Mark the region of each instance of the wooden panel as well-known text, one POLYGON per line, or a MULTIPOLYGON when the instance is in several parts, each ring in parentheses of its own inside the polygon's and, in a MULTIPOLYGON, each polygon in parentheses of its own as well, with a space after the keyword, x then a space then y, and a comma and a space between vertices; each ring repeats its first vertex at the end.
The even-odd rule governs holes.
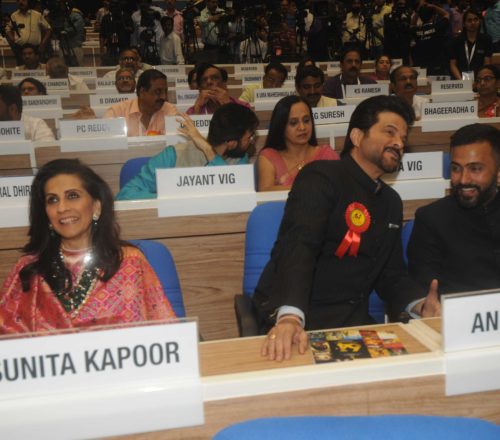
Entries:
POLYGON ((27 172, 31 172, 31 165, 30 158, 29 154, 18 154, 16 155, 0 155, 0 176, 15 175, 23 175, 18 173, 24 172, 24 176, 27 172), (16 174, 12 174, 13 171, 16 174))

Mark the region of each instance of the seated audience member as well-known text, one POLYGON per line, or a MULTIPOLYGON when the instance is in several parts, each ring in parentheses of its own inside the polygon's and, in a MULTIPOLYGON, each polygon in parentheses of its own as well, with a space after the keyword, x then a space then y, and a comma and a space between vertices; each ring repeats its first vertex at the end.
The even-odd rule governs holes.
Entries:
POLYGON ((198 88, 196 78, 196 69, 194 68, 190 70, 188 74, 188 79, 189 89, 193 90, 197 90, 198 88))
POLYGON ((272 88, 281 88, 283 84, 287 78, 288 72, 285 66, 278 62, 272 62, 265 66, 264 73, 262 84, 250 84, 245 86, 239 99, 246 102, 251 103, 255 102, 255 98, 254 94, 255 90, 263 88, 265 89, 272 88))
POLYGON ((162 65, 181 65, 185 64, 182 48, 182 44, 180 36, 174 31, 174 23, 173 18, 167 16, 163 16, 160 21, 164 34, 164 35, 160 41, 159 56, 160 54, 160 61, 162 65))
POLYGON ((500 116, 500 100, 498 96, 498 90, 500 78, 500 70, 494 65, 485 65, 477 71, 475 78, 475 84, 478 95, 477 99, 478 101, 478 116, 482 118, 495 117, 500 116))
POLYGON ((321 107, 330 107, 337 106, 337 100, 323 95, 323 88, 325 79, 323 71, 319 68, 314 66, 307 66, 296 71, 295 86, 298 95, 306 101, 312 108, 321 107))
POLYGON ((112 194, 108 185, 90 169, 75 159, 58 159, 45 164, 35 176, 31 189, 29 242, 23 247, 24 255, 18 261, 4 282, 0 295, 0 334, 31 332, 166 319, 175 317, 158 279, 142 253, 136 248, 120 240, 118 226, 114 215, 112 194))
POLYGON ((36 142, 37 141, 51 141, 55 139, 52 131, 43 119, 27 115, 22 112, 23 106, 21 92, 17 87, 10 85, 0 85, 0 121, 21 121, 24 127, 26 139, 36 142))
POLYGON ((289 194, 278 236, 269 262, 263 271, 253 298, 262 332, 269 332, 260 353, 272 360, 290 359, 292 344, 298 344, 299 353, 304 353, 307 346, 307 330, 357 326, 374 322, 368 313, 369 295, 375 289, 387 305, 389 317, 398 317, 404 310, 426 316, 434 316, 440 313, 436 282, 432 283, 427 297, 423 299, 425 290, 408 276, 403 259, 400 232, 402 224, 402 202, 397 192, 382 181, 381 175, 398 170, 409 128, 414 119, 413 110, 400 98, 393 96, 374 96, 359 103, 351 116, 341 161, 317 161, 307 165, 299 174, 289 194))
POLYGON ((215 166, 235 164, 249 164, 247 152, 252 143, 258 123, 257 117, 253 111, 240 105, 230 103, 222 106, 215 111, 211 120, 207 140, 200 134, 191 120, 187 115, 182 118, 183 127, 179 128, 179 132, 188 138, 192 143, 174 145, 166 147, 163 151, 149 160, 147 164, 143 166, 139 174, 130 180, 117 195, 117 200, 157 198, 156 169, 161 168, 211 166, 215 166))
POLYGON ((69 89, 74 91, 87 92, 90 90, 83 79, 73 75, 69 73, 68 68, 65 62, 62 58, 57 57, 53 57, 48 60, 46 66, 46 71, 47 75, 52 79, 68 79, 69 83, 69 89))
POLYGON ((493 50, 493 46, 490 35, 480 33, 481 21, 482 17, 480 13, 469 8, 463 15, 463 32, 452 40, 451 46, 449 66, 452 77, 458 80, 467 79, 472 79, 474 74, 479 68, 485 64, 491 64, 493 50))
POLYGON ((316 66, 316 65, 312 57, 308 56, 304 56, 297 65, 296 71, 297 71, 307 66, 316 66))
POLYGON ((135 75, 137 81, 139 77, 144 71, 139 66, 139 55, 131 48, 126 48, 120 52, 119 57, 119 65, 115 69, 108 72, 104 75, 104 78, 114 79, 119 68, 127 68, 132 69, 135 75))
POLYGON ((131 46, 131 48, 130 49, 136 54, 137 58, 137 64, 139 69, 143 71, 145 71, 153 68, 154 67, 150 64, 143 62, 143 60, 142 60, 139 48, 135 46, 131 46))
POLYGON ((135 136, 164 135, 165 131, 165 116, 173 116, 177 114, 176 107, 167 101, 168 94, 167 79, 163 73, 157 70, 150 69, 141 74, 137 82, 136 92, 137 98, 120 102, 113 105, 105 112, 104 118, 126 117, 127 133, 128 137, 135 136))
POLYGON ((345 98, 345 86, 355 84, 373 84, 377 82, 367 76, 361 75, 360 74, 362 59, 360 50, 355 48, 348 48, 341 54, 340 63, 341 73, 332 77, 325 82, 323 94, 331 98, 340 99, 345 98))
POLYGON ((47 91, 45 85, 38 80, 34 78, 25 78, 18 84, 18 88, 20 91, 22 96, 30 96, 43 95, 47 95, 47 91))
POLYGON ((120 68, 116 71, 115 80, 115 86, 118 92, 123 94, 134 93, 136 86, 136 81, 133 70, 129 68, 120 68))
POLYGON ((45 69, 45 64, 39 63, 39 54, 38 49, 34 44, 27 43, 22 46, 21 51, 21 56, 24 64, 16 66, 16 70, 36 70, 45 69))
POLYGON ((298 174, 306 164, 318 160, 336 160, 340 158, 335 150, 328 145, 318 146, 315 131, 314 120, 310 106, 304 98, 297 96, 289 96, 279 100, 273 111, 265 146, 261 151, 258 158, 258 191, 285 190, 290 188, 298 174))
POLYGON ((204 63, 198 66, 196 70, 197 75, 196 80, 200 92, 195 104, 188 109, 186 113, 192 115, 207 114, 211 114, 222 105, 229 103, 234 103, 248 107, 250 107, 248 103, 230 96, 226 86, 227 78, 227 72, 224 70, 212 64, 204 63))
POLYGON ((390 80, 390 71, 392 63, 391 58, 387 55, 381 55, 376 58, 375 65, 375 74, 371 78, 376 81, 383 80, 390 80))
POLYGON ((416 95, 417 89, 417 83, 418 73, 414 68, 407 66, 399 66, 391 72, 390 77, 392 90, 396 96, 400 97, 412 107, 415 113, 416 120, 421 120, 422 104, 430 102, 428 98, 416 95))
POLYGON ((461 128, 452 135, 450 145, 451 167, 451 194, 416 211, 414 225, 408 248, 409 273, 425 287, 433 278, 438 280, 440 294, 500 288, 500 261, 497 256, 500 245, 500 195, 498 191, 500 172, 500 131, 494 127, 484 124, 472 124, 461 128))

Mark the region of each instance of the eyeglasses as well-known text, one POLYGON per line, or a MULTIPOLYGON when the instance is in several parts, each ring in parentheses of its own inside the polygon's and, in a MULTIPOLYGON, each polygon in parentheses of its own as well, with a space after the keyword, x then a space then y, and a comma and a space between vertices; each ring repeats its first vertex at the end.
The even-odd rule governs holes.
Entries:
POLYGON ((485 77, 480 77, 476 78, 476 82, 478 83, 483 82, 489 82, 497 79, 493 76, 483 76, 485 77))
POLYGON ((120 58, 120 60, 127 61, 137 61, 137 58, 136 57, 128 56, 124 56, 120 58))
POLYGON ((116 79, 116 81, 132 81, 135 79, 132 77, 127 77, 129 76, 122 77, 124 76, 118 76, 116 79))

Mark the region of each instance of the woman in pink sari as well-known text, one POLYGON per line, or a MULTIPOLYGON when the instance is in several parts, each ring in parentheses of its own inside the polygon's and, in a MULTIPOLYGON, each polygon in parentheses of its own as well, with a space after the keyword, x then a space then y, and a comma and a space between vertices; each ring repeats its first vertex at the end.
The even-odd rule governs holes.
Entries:
POLYGON ((265 146, 261 151, 258 158, 258 191, 289 190, 297 175, 304 166, 311 162, 319 160, 338 160, 339 156, 330 145, 318 145, 315 132, 312 112, 308 103, 298 96, 288 96, 280 100, 276 105, 272 114, 265 146))
POLYGON ((32 332, 173 318, 175 315, 153 270, 139 250, 120 240, 119 229, 114 216, 113 197, 109 186, 96 174, 77 160, 58 159, 48 163, 41 168, 33 181, 30 204, 30 240, 24 248, 24 253, 8 276, 0 292, 0 334, 32 332))

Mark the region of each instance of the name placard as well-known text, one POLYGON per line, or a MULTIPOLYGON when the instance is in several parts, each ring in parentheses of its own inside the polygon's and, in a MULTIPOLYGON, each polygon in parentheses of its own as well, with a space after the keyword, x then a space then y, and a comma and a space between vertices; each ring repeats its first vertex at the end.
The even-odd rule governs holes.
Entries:
POLYGON ((463 101, 465 102, 441 103, 425 103, 422 107, 422 121, 426 120, 445 119, 466 119, 474 117, 477 117, 477 102, 463 101))
POLYGON ((394 173, 387 174, 383 176, 384 181, 394 181, 420 179, 430 179, 439 178, 443 176, 442 164, 443 160, 443 156, 442 152, 425 152, 423 153, 405 153, 400 163, 398 170, 394 173))
POLYGON ((327 65, 327 70, 340 70, 340 61, 334 61, 332 62, 328 62, 327 65))
MULTIPOLYGON (((208 132, 209 127, 213 114, 208 114, 206 115, 191 115, 190 117, 194 124, 200 132, 208 132)), ((165 126, 166 134, 178 134, 178 129, 181 123, 177 122, 178 117, 172 116, 166 116, 165 119, 165 126)))
POLYGON ((176 90, 176 102, 179 103, 194 103, 198 97, 199 95, 199 90, 183 89, 179 89, 181 90, 176 90))
POLYGON ((115 79, 106 78, 102 77, 103 78, 97 78, 96 83, 96 88, 99 89, 112 89, 116 90, 115 81, 115 79))
POLYGON ((449 75, 430 75, 426 78, 428 78, 429 82, 438 81, 449 81, 451 80, 451 76, 449 75))
POLYGON ((197 331, 196 322, 177 322, 98 330, 87 332, 29 338, 0 340, 0 406, 2 415, 0 425, 3 435, 10 438, 30 438, 29 432, 42 428, 45 438, 75 438, 75 431, 81 439, 198 425, 204 423, 201 383, 199 373, 197 331), (26 425, 24 417, 29 417, 30 423, 26 425), (72 423, 60 423, 61 418, 72 423))
POLYGON ((124 149, 128 148, 126 130, 126 123, 125 118, 113 118, 111 119, 70 120, 60 120, 61 148, 61 152, 78 151, 89 151, 118 149, 124 149))
POLYGON ((175 77, 175 82, 176 88, 189 88, 189 84, 188 79, 187 77, 175 77))
POLYGON ((186 76, 186 69, 184 65, 157 65, 159 66, 154 66, 154 69, 159 71, 166 75, 167 77, 170 76, 186 76))
POLYGON ((450 93, 465 92, 472 92, 472 81, 468 80, 455 80, 451 81, 432 81, 431 88, 431 93, 434 94, 450 93))
POLYGON ((22 176, 18 177, 6 177, 0 178, 0 207, 2 210, 2 214, 0 217, 0 227, 17 227, 29 225, 29 200, 31 192, 31 187, 33 176, 22 176))
POLYGON ((90 95, 90 105, 92 108, 97 107, 108 107, 119 102, 128 100, 133 99, 137 96, 133 93, 128 94, 111 94, 105 95, 101 94, 97 95, 90 95))
POLYGON ((96 78, 97 74, 96 72, 96 68, 86 67, 69 67, 69 73, 76 76, 83 78, 96 78))
POLYGON ((163 217, 173 217, 180 216, 251 211, 256 205, 256 197, 254 181, 254 170, 253 165, 237 165, 233 166, 198 167, 190 168, 157 169, 156 173, 158 193, 158 216, 163 217))
POLYGON ((14 79, 19 79, 31 77, 36 78, 47 78, 46 70, 42 69, 30 70, 19 70, 13 69, 11 72, 11 78, 14 79))
POLYGON ((353 85, 346 85, 346 98, 354 98, 362 96, 366 96, 387 95, 389 94, 389 84, 355 84, 353 85))
POLYGON ((42 96, 22 96, 23 106, 23 113, 33 116, 39 117, 44 119, 61 118, 63 115, 61 100, 61 96, 57 95, 46 95, 42 96))
POLYGON ((235 64, 234 67, 235 73, 236 75, 240 75, 250 73, 258 73, 262 74, 263 70, 263 65, 259 64, 235 64))
POLYGON ((25 135, 24 125, 23 125, 22 121, 0 121, 0 142, 5 142, 11 140, 23 141, 26 140, 25 135))
POLYGON ((313 115, 315 123, 320 125, 323 124, 349 123, 352 114, 355 108, 355 105, 345 105, 347 106, 327 107, 317 108, 313 108, 313 115))
POLYGON ((63 79, 50 79, 44 80, 42 81, 48 90, 69 90, 69 80, 65 78, 63 79))
POLYGON ((255 89, 255 101, 262 100, 271 100, 276 101, 284 97, 296 94, 295 90, 291 88, 271 88, 267 89, 255 89))
POLYGON ((242 78, 242 83, 243 85, 252 84, 261 84, 263 80, 263 75, 261 74, 259 75, 252 75, 254 76, 247 75, 242 78))

